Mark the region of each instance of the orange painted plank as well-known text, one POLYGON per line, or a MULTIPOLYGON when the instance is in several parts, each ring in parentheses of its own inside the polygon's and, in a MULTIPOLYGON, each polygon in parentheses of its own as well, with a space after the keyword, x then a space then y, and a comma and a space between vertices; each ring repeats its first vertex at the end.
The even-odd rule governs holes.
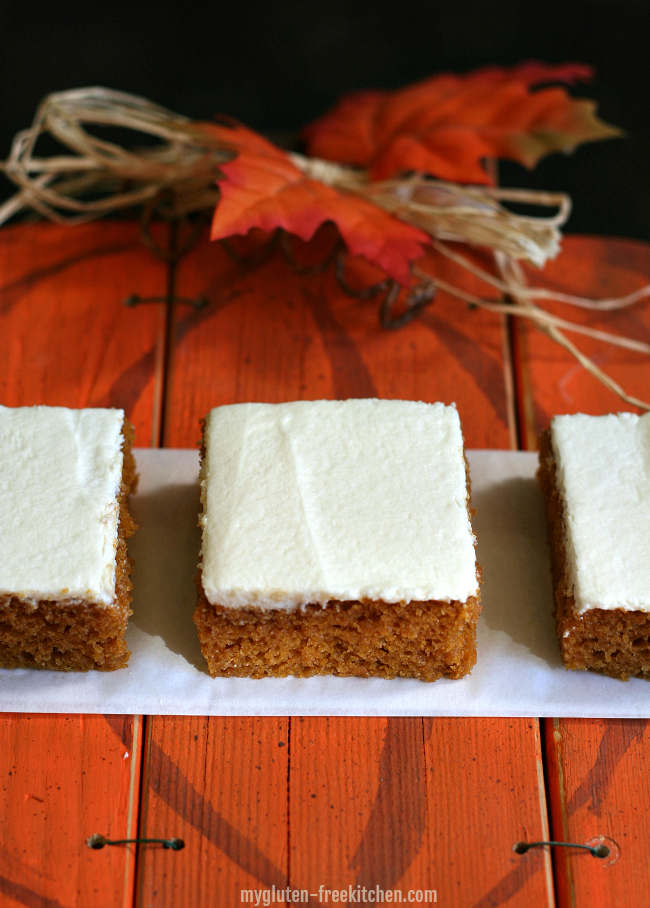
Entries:
MULTIPOLYGON (((634 908, 647 906, 650 887, 650 865, 647 858, 647 842, 650 837, 650 821, 647 808, 650 803, 646 769, 650 756, 650 738, 646 733, 646 721, 562 719, 545 721, 545 737, 548 762, 549 798, 553 839, 583 843, 595 835, 609 836, 621 845, 620 861, 609 866, 586 853, 556 849, 553 857, 557 880, 558 908, 583 905, 634 908)), ((518 328, 520 401, 525 436, 531 446, 556 412, 584 412, 598 414, 632 409, 593 379, 570 355, 530 328, 518 328)), ((624 295, 650 282, 650 245, 630 240, 567 237, 561 256, 545 270, 542 279, 562 291, 594 298, 624 295)), ((590 339, 579 338, 580 347, 630 392, 647 399, 650 385, 650 358, 616 349, 590 339)), ((585 324, 647 340, 650 332, 650 305, 646 302, 625 311, 602 314, 571 309, 571 316, 585 324)))
POLYGON ((426 743, 428 804, 430 815, 430 849, 432 854, 445 854, 447 860, 438 862, 436 879, 440 904, 465 905, 477 908, 506 904, 511 908, 554 905, 551 863, 547 855, 531 853, 525 865, 512 849, 517 840, 544 840, 548 834, 547 813, 539 724, 537 719, 465 719, 435 718, 425 720, 424 730, 426 743))
POLYGON ((241 904, 240 890, 286 888, 288 873, 287 840, 289 719, 176 717, 151 719, 151 730, 145 753, 146 765, 143 791, 141 836, 184 839, 185 849, 178 852, 142 845, 137 904, 151 908, 182 908, 207 905, 232 906, 241 904))
MULTIPOLYGON (((0 400, 4 405, 122 406, 136 426, 137 445, 148 446, 155 437, 161 384, 164 316, 159 305, 126 309, 122 301, 131 294, 160 294, 165 289, 165 269, 141 244, 137 224, 103 223, 64 229, 44 224, 3 228, 0 249, 0 400)), ((132 836, 137 828, 141 750, 141 718, 129 716, 0 715, 0 828, 0 903, 4 906, 129 906, 134 896, 135 849, 115 847, 93 852, 84 843, 93 832, 119 838, 132 836)))
MULTIPOLYGON (((538 773, 539 749, 537 721, 456 719, 435 726, 418 719, 321 718, 291 719, 282 732, 289 773, 277 782, 278 727, 276 719, 242 720, 233 736, 233 719, 212 718, 205 720, 154 718, 142 832, 175 834, 174 817, 188 817, 185 795, 171 793, 167 778, 191 779, 190 805, 210 804, 208 813, 227 817, 232 841, 249 840, 258 815, 249 806, 251 796, 267 805, 270 792, 275 792, 273 872, 292 887, 314 893, 322 883, 343 888, 360 881, 420 888, 440 880, 445 893, 472 892, 481 906, 511 869, 510 853, 522 823, 537 835, 544 826, 543 788, 538 773), (493 866, 461 854, 466 840, 458 830, 452 838, 458 862, 450 871, 447 847, 440 847, 437 828, 474 830, 473 847, 482 849, 487 838, 500 861, 493 866), (247 773, 245 785, 229 781, 233 761, 246 773, 254 752, 264 774, 247 773), (472 779, 456 799, 446 788, 449 780, 472 779), (495 741, 511 769, 496 775, 495 741), (200 774, 205 764, 216 777, 226 776, 219 789, 200 774), (431 744, 434 726, 440 729, 437 750, 431 744), (518 783, 513 779, 521 765, 527 768, 518 783), (485 803, 502 805, 492 816, 485 803)), ((354 299, 342 293, 331 270, 309 277, 298 275, 277 253, 256 266, 233 262, 220 245, 203 242, 178 266, 178 294, 209 297, 209 306, 199 311, 177 306, 165 435, 169 446, 193 446, 199 439, 199 419, 213 406, 241 401, 377 396, 457 401, 468 446, 509 447, 512 435, 504 357, 505 339, 501 319, 456 302, 442 294, 420 318, 397 332, 380 329, 377 302, 354 299)), ((142 856, 140 891, 143 905, 175 905, 191 894, 195 904, 209 904, 219 879, 219 905, 239 905, 241 880, 250 888, 271 889, 276 878, 262 862, 247 877, 230 850, 215 845, 198 820, 187 821, 199 854, 209 856, 190 884, 173 862, 148 849, 142 856), (161 878, 162 862, 170 875, 161 878)), ((543 869, 512 882, 513 904, 549 904, 551 888, 543 869)), ((311 247, 295 246, 300 262, 324 258, 330 240, 324 232, 311 247)), ((430 262, 446 280, 463 279, 446 260, 430 262)), ((271 859, 264 830, 251 840, 271 859)), ((359 282, 369 273, 352 266, 348 280, 359 282)), ((464 277, 465 288, 474 288, 474 277, 464 277)))
POLYGON ((2 834, 0 846, 0 904, 5 908, 20 908, 24 906, 113 908, 132 905, 136 846, 115 846, 93 851, 86 844, 87 837, 98 832, 109 838, 128 838, 137 835, 141 756, 141 718, 130 716, 4 714, 0 718, 0 811, 2 834))
POLYGON ((159 304, 125 308, 124 299, 133 294, 144 296, 159 295, 165 292, 166 268, 142 244, 137 223, 102 222, 71 228, 40 224, 2 229, 0 248, 0 400, 8 407, 40 404, 75 407, 123 407, 136 428, 136 446, 146 447, 157 443, 156 430, 162 372, 164 312, 159 304))
MULTIPOLYGON (((500 318, 483 311, 471 311, 442 292, 420 317, 398 331, 382 330, 379 325, 379 302, 354 299, 340 290, 331 267, 324 275, 300 276, 277 253, 255 268, 234 264, 219 244, 205 241, 178 267, 179 293, 191 297, 207 296, 210 305, 197 312, 185 307, 178 310, 167 427, 167 445, 174 448, 195 445, 199 436, 198 421, 211 407, 232 402, 361 397, 457 401, 468 447, 509 447, 508 400, 503 368, 504 337, 500 318)), ((470 274, 462 275, 456 265, 433 256, 430 265, 444 279, 461 281, 466 289, 484 289, 470 274)), ((361 286, 371 275, 359 263, 349 269, 349 282, 361 286)), ((329 237, 322 233, 308 253, 317 260, 327 254, 329 237)), ((298 247, 306 259, 303 243, 298 247)))
MULTIPOLYGON (((519 402, 525 446, 534 451, 539 434, 547 428, 551 417, 558 413, 587 412, 595 415, 626 410, 637 411, 600 383, 566 351, 536 329, 520 322, 516 335, 518 358, 518 376, 522 393, 519 402)), ((540 285, 562 292, 594 299, 621 297, 650 283, 650 245, 641 242, 616 238, 566 237, 560 255, 541 272, 530 275, 531 284, 540 285)), ((650 399, 650 360, 647 356, 567 331, 567 336, 602 369, 618 382, 629 393, 643 400, 650 399)), ((612 332, 648 342, 650 335, 650 301, 646 300, 630 308, 608 312, 595 312, 557 303, 543 303, 551 312, 589 327, 612 332)))
POLYGON ((292 886, 325 896, 321 888, 400 892, 403 903, 427 896, 417 890, 435 891, 438 904, 465 906, 553 906, 550 862, 540 853, 524 866, 512 850, 513 843, 529 835, 543 837, 547 834, 542 764, 537 720, 366 718, 325 719, 303 718, 291 720, 290 821, 291 837, 290 861, 292 886))
POLYGON ((647 907, 650 878, 647 844, 650 836, 648 760, 650 756, 650 737, 647 720, 602 720, 556 719, 546 721, 546 747, 549 760, 549 798, 552 805, 553 837, 563 841, 586 843, 595 837, 604 836, 617 843, 620 857, 613 863, 595 858, 586 852, 556 849, 553 856, 558 888, 558 908, 571 908, 585 904, 595 908, 643 908, 647 907))

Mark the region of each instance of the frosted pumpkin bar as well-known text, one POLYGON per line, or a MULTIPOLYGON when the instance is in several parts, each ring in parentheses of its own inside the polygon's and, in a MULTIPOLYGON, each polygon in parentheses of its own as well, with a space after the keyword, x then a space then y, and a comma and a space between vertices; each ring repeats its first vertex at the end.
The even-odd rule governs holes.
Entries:
POLYGON ((470 670, 476 661, 476 626, 480 610, 479 577, 469 513, 469 490, 460 421, 455 407, 407 401, 351 400, 234 405, 213 409, 205 419, 201 470, 202 548, 195 619, 204 656, 212 676, 305 676, 317 674, 420 678, 430 682, 444 675, 458 679, 470 670))
POLYGON ((126 540, 134 528, 127 507, 127 496, 137 477, 132 452, 133 429, 121 410, 103 409, 74 410, 43 406, 12 409, 0 406, 0 668, 42 668, 68 671, 111 670, 126 666, 129 655, 124 638, 130 607, 130 587, 126 540))
POLYGON ((539 476, 547 505, 558 636, 562 658, 568 669, 589 669, 626 680, 632 675, 650 679, 650 415, 619 414, 595 417, 582 414, 554 417, 549 431, 542 438, 539 476))

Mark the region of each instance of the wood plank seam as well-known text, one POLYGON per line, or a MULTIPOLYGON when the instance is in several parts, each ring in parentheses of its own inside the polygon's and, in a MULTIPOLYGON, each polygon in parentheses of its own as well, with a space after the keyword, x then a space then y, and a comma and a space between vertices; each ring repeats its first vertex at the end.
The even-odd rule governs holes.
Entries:
POLYGON ((177 252, 178 226, 176 222, 172 221, 169 228, 168 241, 167 282, 165 309, 163 372, 161 387, 161 404, 159 426, 158 448, 165 447, 167 420, 167 404, 172 378, 172 361, 174 341, 173 333, 177 269, 175 257, 177 252))
MULTIPOLYGON (((166 394, 168 379, 173 316, 173 296, 175 292, 175 263, 170 261, 165 263, 166 277, 166 288, 165 317, 162 342, 156 356, 154 404, 152 442, 156 447, 162 447, 164 443, 166 394)), ((137 808, 134 825, 137 837, 142 837, 146 834, 142 827, 143 821, 146 816, 146 804, 148 789, 149 762, 148 755, 151 736, 151 717, 144 715, 140 717, 134 717, 134 723, 141 717, 141 732, 139 745, 141 749, 137 808)), ((136 845, 135 861, 131 905, 136 906, 141 903, 139 896, 142 861, 142 845, 136 845)), ((177 235, 170 230, 168 239, 170 255, 173 253, 177 235)))
MULTIPOLYGON (((162 355, 156 371, 157 386, 154 401, 155 411, 153 415, 154 433, 152 441, 159 448, 164 446, 166 426, 166 411, 167 393, 170 371, 170 362, 172 342, 173 308, 173 301, 176 290, 176 269, 174 260, 166 261, 166 301, 160 305, 165 305, 165 317, 162 344, 162 355)), ((136 828, 138 837, 144 837, 147 833, 143 827, 147 814, 147 805, 149 785, 149 759, 152 725, 150 716, 142 716, 142 733, 140 741, 141 753, 141 760, 137 806, 136 828)), ((140 905, 144 882, 142 871, 142 846, 137 845, 133 882, 132 906, 140 905)), ((168 239, 170 257, 174 254, 177 237, 170 227, 168 239)))
MULTIPOLYGON (((538 786, 540 802, 540 814, 542 825, 543 841, 548 841, 550 837, 551 818, 549 808, 549 800, 546 795, 548 788, 549 761, 546 754, 545 741, 542 725, 545 720, 540 718, 536 723, 535 734, 541 758, 537 760, 538 786)), ((546 875, 549 900, 549 908, 553 908, 557 904, 558 896, 556 889, 556 879, 554 870, 553 855, 550 849, 544 849, 544 870, 546 875)))
MULTIPOLYGON (((421 729, 422 751, 423 778, 424 800, 424 825, 419 850, 425 850, 425 854, 431 854, 431 837, 429 833, 431 820, 430 801, 431 795, 431 791, 429 783, 429 774, 427 771, 427 746, 433 730, 433 723, 430 722, 427 729, 424 716, 420 720, 421 729)), ((434 886, 432 887, 426 886, 426 888, 437 888, 434 886)))
MULTIPOLYGON (((143 716, 141 743, 142 752, 141 757, 141 768, 139 782, 138 812, 137 819, 137 837, 146 837, 147 831, 143 824, 146 819, 149 788, 149 776, 151 741, 152 725, 150 716, 143 716)), ((135 870, 133 880, 133 892, 132 905, 136 908, 144 904, 143 899, 144 882, 142 846, 136 845, 136 855, 135 870)))
MULTIPOLYGON (((528 411, 532 406, 532 397, 525 360, 526 354, 522 348, 524 342, 516 318, 507 315, 506 320, 509 351, 507 366, 511 371, 515 402, 513 413, 516 426, 517 446, 518 450, 530 450, 530 436, 529 427, 532 423, 531 415, 528 411)), ((550 830, 554 826, 550 812, 549 799, 546 795, 549 789, 551 767, 550 758, 546 748, 546 724, 551 720, 540 716, 537 726, 542 756, 542 771, 540 779, 540 811, 544 828, 544 840, 549 840, 550 830)), ((555 904, 559 904, 558 880, 555 856, 550 849, 545 855, 545 870, 549 884, 549 897, 552 897, 555 904)), ((562 838, 566 841, 566 828, 562 838)))
POLYGON ((516 403, 515 410, 515 415, 517 427, 518 449, 523 451, 532 450, 531 442, 537 443, 537 439, 532 436, 530 428, 534 423, 533 406, 533 399, 527 367, 527 360, 526 339, 522 333, 517 319, 513 317, 508 317, 511 358, 510 363, 512 369, 516 403))
MULTIPOLYGON (((530 441, 527 430, 530 423, 526 413, 526 408, 532 399, 529 389, 521 345, 521 340, 516 317, 506 316, 503 321, 507 340, 507 359, 504 353, 504 374, 510 378, 505 380, 512 387, 513 403, 511 411, 518 450, 528 450, 530 441)), ((542 757, 540 768, 538 760, 538 769, 540 808, 540 816, 543 827, 544 840, 548 840, 552 823, 548 796, 550 764, 545 745, 545 723, 550 720, 538 716, 535 731, 542 757)), ((554 859, 550 849, 544 855, 544 871, 546 876, 549 901, 549 908, 558 903, 557 878, 554 859)))
POLYGON ((514 352, 514 343, 513 316, 500 315, 500 319, 502 326, 502 346, 503 366, 509 434, 510 434, 510 448, 514 450, 521 450, 521 435, 516 390, 516 373, 513 362, 514 352))
MULTIPOLYGON (((147 718, 135 715, 133 719, 133 733, 131 749, 131 767, 127 824, 127 838, 137 837, 139 827, 140 805, 142 786, 142 777, 144 769, 143 762, 143 754, 140 753, 139 771, 136 778, 136 761, 134 757, 137 749, 141 748, 142 744, 141 730, 147 718)), ((128 902, 126 901, 128 892, 128 866, 125 870, 124 897, 124 908, 134 904, 135 892, 133 892, 133 898, 128 902)), ((139 849, 136 845, 133 872, 133 889, 135 889, 137 877, 139 849)))
POLYGON ((287 728, 287 739, 286 743, 287 749, 287 770, 286 774, 287 798, 287 845, 286 869, 287 887, 295 888, 291 876, 291 787, 290 781, 291 777, 291 759, 292 729, 293 717, 288 717, 287 728))

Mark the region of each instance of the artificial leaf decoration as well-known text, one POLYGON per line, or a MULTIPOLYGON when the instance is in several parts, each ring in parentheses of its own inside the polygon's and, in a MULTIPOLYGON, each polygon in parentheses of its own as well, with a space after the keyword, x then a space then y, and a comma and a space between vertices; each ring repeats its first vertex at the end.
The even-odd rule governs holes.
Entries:
POLYGON ((569 84, 590 79, 593 74, 591 67, 578 64, 554 66, 529 61, 509 69, 490 67, 463 75, 441 74, 394 92, 377 91, 356 93, 343 98, 331 111, 305 129, 303 134, 310 155, 366 168, 372 180, 388 179, 409 171, 417 171, 455 182, 489 184, 490 179, 482 164, 487 157, 512 159, 532 168, 545 155, 554 151, 572 151, 579 143, 621 135, 620 131, 598 119, 593 101, 572 99, 563 87, 547 85, 558 82, 569 84))
POLYGON ((202 128, 220 141, 221 145, 236 154, 233 160, 221 165, 223 177, 218 180, 221 196, 212 221, 211 239, 220 239, 236 234, 246 234, 253 226, 269 232, 279 227, 308 241, 324 221, 334 221, 351 255, 360 255, 380 267, 402 286, 410 284, 410 263, 421 256, 430 239, 426 233, 401 221, 359 197, 345 194, 322 182, 307 177, 291 160, 288 155, 258 134, 241 125, 202 124, 202 128))
MULTIPOLYGON (((330 115, 331 129, 311 127, 316 153, 333 156, 336 162, 285 153, 257 134, 233 122, 210 124, 193 121, 137 96, 96 87, 51 94, 41 102, 31 127, 15 135, 8 161, 0 161, 0 169, 17 185, 17 192, 0 206, 0 225, 25 208, 59 223, 78 223, 138 204, 143 205, 142 234, 155 249, 149 223, 156 210, 175 221, 218 205, 213 222, 214 240, 258 227, 268 231, 281 226, 308 241, 322 222, 333 220, 352 254, 364 256, 403 285, 416 281, 405 301, 402 323, 429 301, 436 288, 476 307, 529 319, 565 349, 589 372, 628 403, 650 411, 650 404, 629 395, 562 333, 576 331, 649 355, 647 343, 576 324, 544 309, 537 301, 546 298, 597 310, 621 309, 650 296, 650 284, 618 299, 594 301, 527 285, 521 261, 541 266, 560 251, 561 227, 570 215, 570 199, 563 193, 471 186, 429 179, 434 150, 440 159, 439 171, 460 163, 485 183, 480 164, 481 154, 509 154, 532 165, 548 149, 572 147, 580 141, 613 135, 616 131, 595 119, 592 108, 547 88, 531 96, 527 89, 553 81, 571 82, 591 75, 587 66, 550 67, 531 62, 510 71, 492 69, 462 77, 440 76, 392 95, 375 93, 352 96, 330 115), (414 263, 428 245, 483 281, 492 298, 474 295, 414 263), (86 130, 86 124, 117 125, 155 136, 157 143, 139 150, 126 149, 86 130), (496 271, 486 270, 449 245, 449 241, 470 245, 492 254, 496 271), (521 216, 501 205, 501 200, 557 209, 551 216, 521 216), (42 134, 50 134, 70 153, 42 157, 33 152, 42 134), (412 171, 396 179, 371 182, 363 165, 381 173, 382 154, 386 173, 412 171)), ((382 317, 389 312, 397 290, 392 286, 382 300, 382 317)), ((337 268, 340 285, 348 289, 337 268)))

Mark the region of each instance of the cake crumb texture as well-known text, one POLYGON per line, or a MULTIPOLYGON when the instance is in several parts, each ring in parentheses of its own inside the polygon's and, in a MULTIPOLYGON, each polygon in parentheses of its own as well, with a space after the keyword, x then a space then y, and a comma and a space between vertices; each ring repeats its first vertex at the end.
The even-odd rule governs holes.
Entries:
POLYGON ((128 509, 128 495, 137 485, 136 466, 132 451, 134 428, 125 418, 122 429, 122 474, 117 502, 119 507, 115 563, 115 596, 112 604, 64 598, 32 600, 16 595, 0 595, 0 668, 36 668, 66 671, 86 671, 92 669, 107 671, 126 667, 130 655, 124 637, 129 616, 131 597, 130 564, 127 554, 127 540, 134 532, 135 526, 128 509))
POLYGON ((565 506, 558 487, 556 462, 550 430, 543 434, 540 446, 540 465, 538 476, 546 503, 554 590, 556 627, 561 657, 568 670, 590 670, 623 680, 634 676, 650 680, 650 614, 644 610, 616 608, 592 608, 579 612, 576 608, 566 550, 565 506))
POLYGON ((389 603, 373 601, 332 601, 323 606, 315 604, 295 609, 232 608, 209 604, 198 580, 199 599, 194 616, 204 656, 212 676, 238 676, 242 677, 289 676, 303 677, 321 674, 383 678, 412 677, 431 682, 443 676, 458 679, 468 673, 476 663, 476 627, 480 611, 479 597, 470 597, 465 603, 428 601, 405 603, 389 603))

